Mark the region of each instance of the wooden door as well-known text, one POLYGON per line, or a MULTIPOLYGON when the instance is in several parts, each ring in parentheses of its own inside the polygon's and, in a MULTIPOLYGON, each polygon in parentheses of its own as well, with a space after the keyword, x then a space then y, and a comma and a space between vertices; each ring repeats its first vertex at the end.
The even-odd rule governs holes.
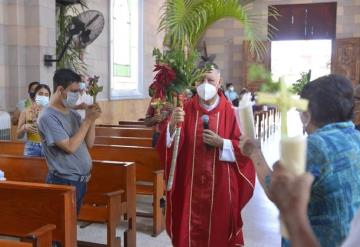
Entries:
POLYGON ((243 68, 243 77, 245 81, 244 86, 251 91, 254 92, 258 90, 263 82, 261 81, 250 81, 248 78, 248 70, 251 64, 255 64, 253 63, 264 65, 265 69, 271 70, 271 42, 269 41, 263 41, 263 43, 266 49, 266 53, 260 58, 255 55, 257 54, 252 53, 250 49, 250 42, 248 41, 244 41, 243 44, 243 55, 244 59, 243 68))
POLYGON ((354 86, 360 84, 360 38, 348 38, 344 39, 336 39, 333 45, 332 62, 331 69, 333 73, 342 75, 351 80, 354 86))

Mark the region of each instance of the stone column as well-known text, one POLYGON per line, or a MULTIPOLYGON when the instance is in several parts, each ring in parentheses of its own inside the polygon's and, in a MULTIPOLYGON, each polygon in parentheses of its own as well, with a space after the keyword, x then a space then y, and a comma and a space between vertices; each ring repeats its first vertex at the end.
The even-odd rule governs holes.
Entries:
POLYGON ((56 44, 56 25, 55 0, 0 0, 0 105, 4 110, 13 111, 19 99, 27 97, 27 86, 30 81, 39 81, 42 83, 46 83, 52 86, 52 76, 55 69, 55 63, 53 67, 45 67, 43 60, 44 54, 55 54, 56 44))

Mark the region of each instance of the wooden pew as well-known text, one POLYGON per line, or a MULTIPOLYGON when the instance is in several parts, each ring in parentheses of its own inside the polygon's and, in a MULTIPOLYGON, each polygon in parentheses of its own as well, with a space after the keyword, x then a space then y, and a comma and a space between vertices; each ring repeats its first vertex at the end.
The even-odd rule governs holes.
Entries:
POLYGON ((124 245, 128 247, 136 247, 136 173, 135 164, 128 162, 102 161, 93 161, 93 165, 92 176, 88 184, 88 191, 85 196, 83 205, 80 212, 79 219, 88 222, 107 223, 107 242, 109 247, 116 247, 120 246, 120 240, 116 236, 116 227, 121 223, 121 217, 127 218, 128 222, 128 228, 124 233, 124 245))
POLYGON ((5 235, 10 235, 14 237, 14 233, 17 236, 15 237, 19 240, 11 240, 13 241, 5 240, 0 240, 0 246, 2 247, 6 246, 11 247, 11 246, 18 247, 33 247, 52 246, 53 240, 52 233, 56 226, 51 224, 48 224, 44 226, 34 230, 29 233, 26 233, 24 237, 22 233, 23 232, 24 232, 22 229, 16 232, 16 233, 12 230, 10 234, 7 232, 5 232, 9 229, 3 227, 0 229, 4 230, 4 232, 0 232, 0 235, 7 234, 5 235))
POLYGON ((153 197, 153 214, 143 213, 137 213, 138 216, 145 217, 153 217, 153 236, 156 236, 164 230, 164 223, 165 221, 162 207, 160 204, 165 190, 163 177, 164 177, 163 171, 161 167, 159 157, 155 149, 150 147, 121 146, 119 145, 105 145, 97 144, 90 151, 92 158, 98 160, 113 160, 117 161, 126 160, 135 162, 136 166, 136 179, 137 183, 136 190, 136 194, 149 195, 153 197))
POLYGON ((150 147, 152 146, 152 140, 151 138, 131 137, 125 137, 107 136, 96 136, 95 140, 95 144, 115 145, 135 146, 139 146, 150 147))
POLYGON ((97 124, 96 127, 101 127, 118 128, 122 128, 139 129, 147 129, 152 127, 148 127, 143 125, 128 125, 124 124, 120 125, 102 124, 97 124))
POLYGON ((36 247, 36 245, 34 245, 31 243, 22 242, 16 241, 4 240, 0 240, 0 246, 3 247, 36 247))
POLYGON ((145 122, 143 121, 119 121, 118 124, 121 125, 140 126, 146 126, 145 122))
MULTIPOLYGON (((153 198, 153 214, 137 214, 138 216, 147 217, 153 217, 153 236, 156 236, 164 230, 164 217, 160 203, 163 196, 164 190, 163 172, 157 152, 154 148, 146 147, 123 146, 117 145, 108 145, 98 144, 89 150, 92 158, 96 160, 123 161, 128 161, 135 162, 136 166, 136 194, 151 195, 153 198)), ((0 141, 0 153, 16 155, 22 155, 24 146, 22 142, 0 141)))
POLYGON ((113 127, 96 127, 96 136, 112 136, 131 137, 132 137, 152 138, 154 131, 152 128, 131 128, 113 127))
MULTIPOLYGON (((120 241, 116 236, 116 228, 120 223, 121 217, 127 217, 128 221, 128 228, 124 233, 124 240, 125 246, 132 247, 136 247, 136 207, 135 174, 135 167, 134 163, 98 161, 93 161, 93 167, 92 176, 88 184, 88 189, 78 219, 83 221, 105 223, 107 224, 107 242, 110 247, 120 246, 120 241)), ((0 154, 0 170, 3 170, 7 179, 17 181, 22 181, 43 183, 47 174, 47 167, 45 159, 40 158, 0 154)), ((78 242, 79 246, 94 246, 96 245, 83 242, 78 242)))
POLYGON ((0 193, 1 197, 0 204, 0 217, 1 221, 0 228, 0 234, 15 237, 24 238, 24 241, 34 241, 38 235, 42 238, 38 246, 51 246, 52 240, 60 241, 64 247, 71 247, 76 246, 76 216, 75 193, 75 189, 70 186, 51 185, 45 184, 21 182, 9 181, 0 182, 0 193), (33 236, 29 235, 30 232, 33 236))

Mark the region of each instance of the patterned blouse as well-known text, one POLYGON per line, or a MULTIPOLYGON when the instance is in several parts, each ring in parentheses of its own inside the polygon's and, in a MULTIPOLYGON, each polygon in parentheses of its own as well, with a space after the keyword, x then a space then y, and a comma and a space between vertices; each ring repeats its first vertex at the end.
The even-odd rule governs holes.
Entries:
POLYGON ((354 128, 353 122, 338 122, 340 123, 329 124, 319 129, 308 136, 307 170, 313 174, 315 178, 311 191, 310 202, 308 208, 308 216, 312 227, 323 247, 335 247, 341 244, 348 234, 350 227, 350 223, 360 205, 360 132, 354 128))

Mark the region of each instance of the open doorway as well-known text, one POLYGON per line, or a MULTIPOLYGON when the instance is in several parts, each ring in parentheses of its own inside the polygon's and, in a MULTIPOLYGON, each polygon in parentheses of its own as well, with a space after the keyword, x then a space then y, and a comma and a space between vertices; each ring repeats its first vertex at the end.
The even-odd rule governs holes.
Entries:
POLYGON ((311 80, 312 80, 324 75, 330 74, 331 70, 331 64, 332 42, 331 40, 294 40, 290 41, 275 41, 271 42, 271 70, 275 80, 282 76, 284 77, 285 81, 289 86, 294 83, 302 76, 299 75, 303 72, 307 73, 311 68, 311 80))

